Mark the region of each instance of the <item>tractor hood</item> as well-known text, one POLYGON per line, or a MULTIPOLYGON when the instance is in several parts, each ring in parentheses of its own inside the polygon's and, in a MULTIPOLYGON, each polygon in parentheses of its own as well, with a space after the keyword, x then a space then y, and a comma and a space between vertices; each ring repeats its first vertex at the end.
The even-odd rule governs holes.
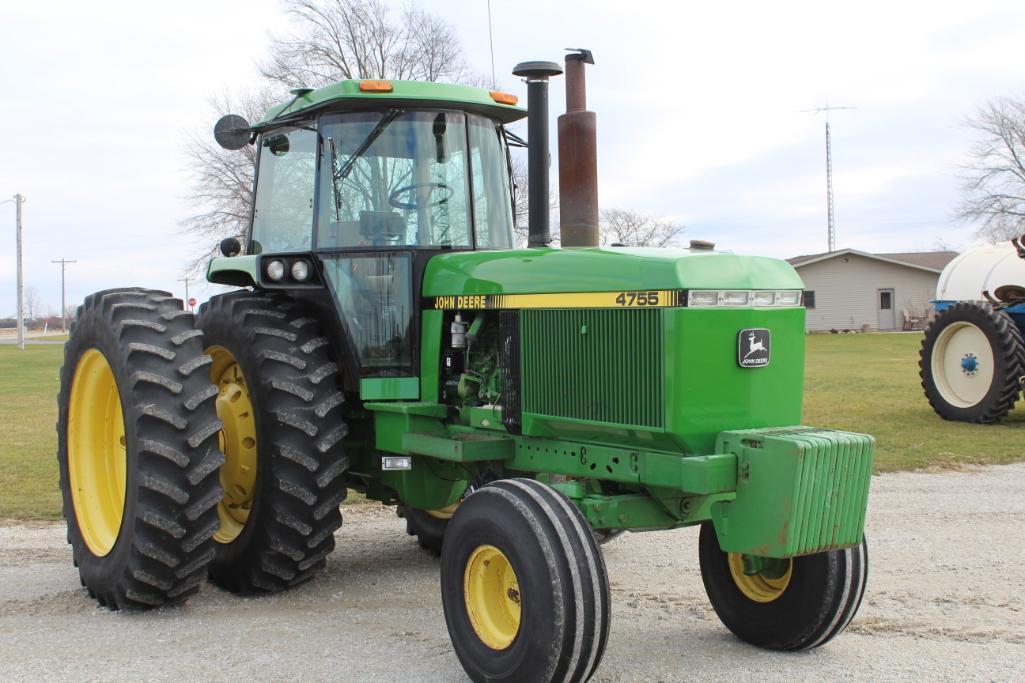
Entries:
POLYGON ((785 261, 769 257, 738 255, 702 249, 618 248, 543 248, 502 251, 457 252, 431 258, 425 274, 423 295, 427 297, 467 294, 537 294, 555 292, 597 292, 630 289, 645 290, 716 289, 803 289, 803 283, 793 267, 785 261))

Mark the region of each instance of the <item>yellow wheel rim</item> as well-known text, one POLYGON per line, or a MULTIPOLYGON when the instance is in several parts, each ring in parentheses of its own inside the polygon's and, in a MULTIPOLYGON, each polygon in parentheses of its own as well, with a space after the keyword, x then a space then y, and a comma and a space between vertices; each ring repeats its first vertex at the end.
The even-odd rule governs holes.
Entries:
POLYGON ((425 510, 425 512, 433 517, 444 520, 450 519, 459 505, 459 501, 450 505, 440 509, 430 510, 425 510))
POLYGON ((72 501, 79 529, 89 550, 98 558, 107 555, 115 544, 122 524, 126 494, 126 470, 127 462, 124 420, 118 388, 109 362, 97 348, 85 350, 79 360, 72 381, 68 411, 68 467, 72 501))
POLYGON ((220 448, 226 457, 220 471, 220 480, 225 494, 217 507, 221 526, 214 536, 216 542, 229 543, 235 540, 243 530, 252 509, 257 473, 257 449, 256 428, 253 408, 248 387, 238 362, 228 350, 220 346, 215 346, 205 350, 212 358, 211 379, 219 391, 216 401, 217 415, 224 425, 219 435, 220 448))
POLYGON ((760 603, 768 603, 778 599, 786 590, 792 577, 793 561, 788 559, 785 573, 780 578, 769 578, 760 574, 748 575, 744 573, 743 555, 739 553, 728 553, 728 564, 731 575, 737 587, 747 598, 760 603))
POLYGON ((521 600, 517 577, 509 561, 499 549, 491 545, 478 546, 471 554, 464 569, 464 597, 469 621, 480 640, 491 649, 503 650, 510 646, 515 639, 520 626, 521 600))

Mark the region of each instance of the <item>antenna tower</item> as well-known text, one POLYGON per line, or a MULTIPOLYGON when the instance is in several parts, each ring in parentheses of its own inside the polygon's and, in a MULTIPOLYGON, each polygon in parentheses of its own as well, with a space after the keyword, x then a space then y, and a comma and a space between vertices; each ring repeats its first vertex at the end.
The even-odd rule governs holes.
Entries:
POLYGON ((814 113, 824 112, 826 116, 825 129, 826 162, 827 182, 827 202, 828 252, 835 252, 835 229, 834 206, 832 175, 831 144, 831 137, 829 117, 829 112, 836 110, 853 110, 857 107, 835 106, 830 106, 827 101, 827 105, 804 111, 814 113))

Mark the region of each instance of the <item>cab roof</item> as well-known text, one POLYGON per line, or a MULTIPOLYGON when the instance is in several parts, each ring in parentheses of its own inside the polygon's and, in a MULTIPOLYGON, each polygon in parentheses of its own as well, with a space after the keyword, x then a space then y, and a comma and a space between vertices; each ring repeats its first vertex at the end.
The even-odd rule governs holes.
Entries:
POLYGON ((306 110, 353 111, 394 107, 435 108, 457 109, 493 118, 505 124, 524 118, 527 114, 526 109, 496 102, 488 89, 430 82, 396 80, 378 81, 345 80, 300 94, 294 100, 271 107, 257 125, 265 126, 278 118, 290 118, 306 110), (371 91, 361 90, 361 83, 390 84, 391 91, 371 91))

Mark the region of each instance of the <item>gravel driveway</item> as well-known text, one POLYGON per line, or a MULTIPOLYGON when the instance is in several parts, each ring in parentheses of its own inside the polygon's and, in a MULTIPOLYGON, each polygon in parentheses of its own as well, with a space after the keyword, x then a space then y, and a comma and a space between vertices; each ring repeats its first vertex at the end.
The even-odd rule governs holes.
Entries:
MULTIPOLYGON (((662 681, 692 679, 958 679, 1019 680, 1025 677, 1025 464, 962 471, 886 475, 874 478, 868 523, 871 565, 865 603, 848 631, 814 653, 784 654, 759 651, 736 640, 720 624, 706 602, 697 566, 695 530, 625 535, 604 548, 614 595, 610 643, 595 681, 662 681)), ((208 585, 184 607, 145 614, 117 614, 98 608, 81 590, 61 524, 17 524, 0 526, 0 678, 14 680, 45 678, 183 680, 295 679, 409 681, 457 681, 465 679, 450 646, 440 605, 437 561, 418 550, 390 509, 368 506, 350 509, 325 573, 299 589, 274 597, 241 599, 208 585)))

